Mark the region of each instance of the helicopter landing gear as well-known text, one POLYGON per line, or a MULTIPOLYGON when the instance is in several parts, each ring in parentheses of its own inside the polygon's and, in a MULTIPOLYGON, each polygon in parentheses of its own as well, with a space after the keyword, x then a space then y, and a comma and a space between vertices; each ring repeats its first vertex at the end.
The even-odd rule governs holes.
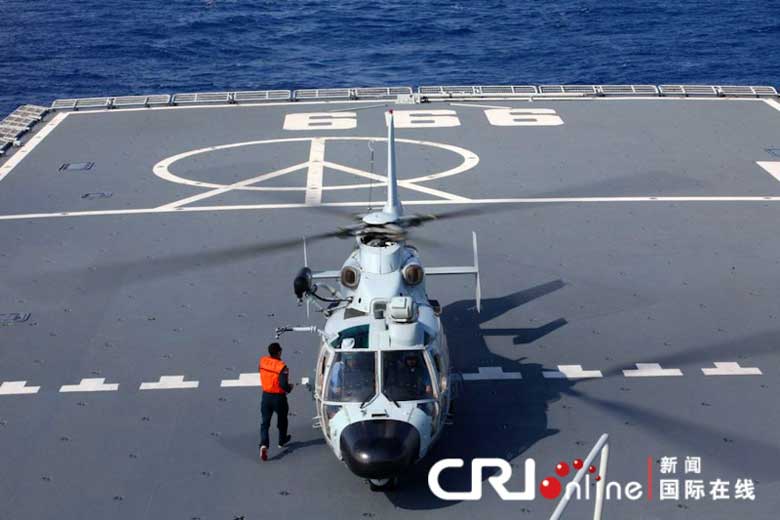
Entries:
POLYGON ((392 478, 378 479, 369 479, 368 482, 370 486, 371 491, 379 492, 392 490, 396 488, 398 484, 398 477, 390 477, 392 478))

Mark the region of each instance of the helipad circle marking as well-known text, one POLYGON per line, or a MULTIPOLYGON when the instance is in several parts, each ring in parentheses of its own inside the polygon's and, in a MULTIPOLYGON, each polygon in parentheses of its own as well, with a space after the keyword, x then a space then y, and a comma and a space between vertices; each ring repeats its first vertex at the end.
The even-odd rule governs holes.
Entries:
MULTIPOLYGON (((231 189, 253 191, 305 191, 307 187, 283 187, 243 186, 232 188, 230 184, 219 184, 189 179, 173 174, 170 170, 170 166, 180 160, 197 155, 220 150, 249 146, 278 143, 311 141, 316 138, 306 137, 250 141, 206 147, 181 153, 164 159, 154 165, 153 172, 158 177, 167 181, 196 187, 218 189, 231 187, 231 189)), ((474 168, 479 162, 479 157, 469 150, 449 144, 428 141, 396 138, 396 142, 426 146, 446 150, 461 156, 463 160, 458 166, 441 172, 408 179, 401 179, 405 183, 414 183, 430 181, 459 174, 474 168)), ((371 137, 323 137, 318 139, 325 141, 387 141, 387 138, 371 137)), ((323 186, 323 190, 337 190, 366 188, 371 187, 373 183, 362 183, 347 185, 323 186)))

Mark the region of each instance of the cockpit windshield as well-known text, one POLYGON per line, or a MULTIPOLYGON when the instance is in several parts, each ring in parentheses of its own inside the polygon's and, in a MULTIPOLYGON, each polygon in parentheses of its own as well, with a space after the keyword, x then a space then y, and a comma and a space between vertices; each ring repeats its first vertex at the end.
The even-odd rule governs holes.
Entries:
POLYGON ((398 351, 382 352, 383 393, 389 399, 395 401, 424 400, 433 398, 433 390, 430 375, 422 350, 408 350, 406 351, 398 351))
POLYGON ((376 394, 376 373, 375 352, 336 351, 334 355, 325 394, 325 401, 342 402, 365 402, 376 394))

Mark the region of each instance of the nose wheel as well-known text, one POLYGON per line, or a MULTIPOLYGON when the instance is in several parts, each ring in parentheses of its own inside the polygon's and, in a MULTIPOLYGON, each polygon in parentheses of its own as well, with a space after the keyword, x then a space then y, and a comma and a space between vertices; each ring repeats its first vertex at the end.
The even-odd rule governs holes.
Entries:
POLYGON ((377 479, 369 479, 368 481, 371 491, 379 492, 388 491, 392 490, 396 488, 398 484, 398 477, 391 477, 393 478, 377 479))

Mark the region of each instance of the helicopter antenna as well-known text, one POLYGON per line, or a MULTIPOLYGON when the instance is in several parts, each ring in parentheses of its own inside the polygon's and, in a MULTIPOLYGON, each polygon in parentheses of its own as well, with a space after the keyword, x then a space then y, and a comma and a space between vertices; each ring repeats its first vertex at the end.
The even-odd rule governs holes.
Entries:
POLYGON ((382 211, 397 218, 403 214, 402 206, 398 196, 395 151, 395 133, 393 117, 393 111, 389 109, 386 114, 386 118, 388 129, 388 154, 387 173, 387 201, 385 206, 382 211))
MULTIPOLYGON (((370 153, 370 172, 373 176, 374 172, 374 152, 375 152, 373 139, 368 141, 368 146, 370 153)), ((371 212, 372 208, 372 195, 373 181, 373 177, 369 177, 369 188, 368 207, 368 211, 371 212)))

